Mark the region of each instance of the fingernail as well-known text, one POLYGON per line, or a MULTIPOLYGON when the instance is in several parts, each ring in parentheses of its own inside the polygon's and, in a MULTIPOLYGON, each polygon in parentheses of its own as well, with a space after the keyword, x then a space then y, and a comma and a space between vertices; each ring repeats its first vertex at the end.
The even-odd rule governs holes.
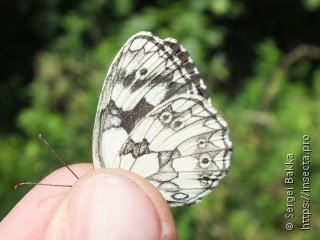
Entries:
MULTIPOLYGON (((146 239, 159 239, 161 233, 160 220, 156 209, 146 193, 136 184, 123 176, 110 173, 97 173, 86 179, 80 184, 72 192, 68 203, 62 204, 62 211, 66 211, 65 215, 65 219, 55 219, 53 224, 60 224, 64 226, 62 230, 64 233, 58 235, 69 239, 137 239, 141 240, 146 239)), ((57 214, 56 217, 59 218, 65 214, 57 214)), ((58 230, 52 226, 50 229, 58 230)))

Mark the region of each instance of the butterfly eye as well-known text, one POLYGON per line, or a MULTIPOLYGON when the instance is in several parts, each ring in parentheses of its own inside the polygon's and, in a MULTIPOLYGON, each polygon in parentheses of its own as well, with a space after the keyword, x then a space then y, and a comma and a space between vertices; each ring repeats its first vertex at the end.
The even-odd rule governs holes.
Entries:
POLYGON ((202 138, 198 139, 198 147, 201 148, 205 148, 207 144, 206 140, 202 138))
POLYGON ((202 154, 199 159, 199 166, 202 168, 207 168, 211 163, 211 158, 209 154, 202 154))
POLYGON ((175 130, 179 130, 185 126, 185 122, 184 122, 180 120, 176 120, 171 123, 171 127, 175 130))
POLYGON ((172 120, 172 114, 169 112, 163 112, 160 116, 160 121, 162 121, 164 123, 170 123, 172 120))
POLYGON ((148 70, 146 68, 142 68, 140 71, 140 75, 142 76, 146 74, 147 74, 148 70))
POLYGON ((176 200, 184 200, 188 198, 189 196, 189 195, 184 193, 178 192, 179 193, 174 193, 171 197, 176 200))
POLYGON ((209 176, 202 176, 200 179, 200 181, 201 185, 205 187, 209 186, 210 182, 211 182, 209 176))

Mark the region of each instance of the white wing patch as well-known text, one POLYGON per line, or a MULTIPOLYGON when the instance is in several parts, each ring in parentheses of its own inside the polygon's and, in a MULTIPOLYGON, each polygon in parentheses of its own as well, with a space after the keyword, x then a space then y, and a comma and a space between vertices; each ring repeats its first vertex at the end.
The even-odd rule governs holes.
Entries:
POLYGON ((169 38, 162 40, 148 32, 140 32, 129 39, 117 55, 109 70, 101 92, 94 128, 93 139, 93 160, 95 168, 106 167, 117 167, 134 172, 146 178, 158 188, 170 205, 177 206, 192 204, 198 201, 215 187, 220 179, 225 176, 229 169, 232 145, 228 137, 228 125, 211 105, 206 88, 188 53, 176 40, 169 38))

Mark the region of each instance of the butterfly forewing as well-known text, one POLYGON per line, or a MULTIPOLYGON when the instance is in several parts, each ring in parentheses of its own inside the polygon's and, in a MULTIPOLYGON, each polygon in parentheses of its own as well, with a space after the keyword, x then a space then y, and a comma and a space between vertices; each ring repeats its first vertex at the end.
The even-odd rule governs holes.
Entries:
POLYGON ((100 97, 94 126, 93 141, 93 160, 95 168, 106 167, 117 167, 135 172, 146 178, 157 187, 171 205, 185 205, 194 203, 211 190, 226 173, 230 166, 229 162, 232 146, 228 138, 228 128, 226 123, 212 106, 205 86, 187 51, 174 39, 169 38, 162 40, 148 32, 140 32, 129 39, 119 52, 110 67, 105 80, 100 97))
POLYGON ((186 93, 207 95, 204 84, 192 62, 187 51, 178 44, 175 40, 171 39, 162 40, 148 32, 141 32, 130 38, 117 55, 110 68, 106 77, 99 101, 94 129, 93 142, 93 154, 94 164, 96 168, 103 167, 111 165, 116 155, 116 150, 122 145, 133 128, 142 118, 156 106, 169 98, 186 93), (102 146, 109 146, 107 152, 102 146))

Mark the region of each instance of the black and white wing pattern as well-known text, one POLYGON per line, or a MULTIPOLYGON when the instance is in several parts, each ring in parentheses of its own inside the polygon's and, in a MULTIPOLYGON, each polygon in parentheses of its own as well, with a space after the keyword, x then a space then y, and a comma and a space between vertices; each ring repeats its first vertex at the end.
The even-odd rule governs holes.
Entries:
POLYGON ((117 167, 134 172, 144 177, 157 187, 171 206, 179 206, 192 204, 198 201, 215 187, 220 179, 225 176, 229 169, 232 145, 228 137, 228 125, 211 105, 206 88, 188 53, 176 40, 169 38, 162 40, 148 32, 140 32, 128 40, 116 56, 107 74, 100 97, 94 126, 93 139, 93 160, 95 168, 108 167, 117 167))

